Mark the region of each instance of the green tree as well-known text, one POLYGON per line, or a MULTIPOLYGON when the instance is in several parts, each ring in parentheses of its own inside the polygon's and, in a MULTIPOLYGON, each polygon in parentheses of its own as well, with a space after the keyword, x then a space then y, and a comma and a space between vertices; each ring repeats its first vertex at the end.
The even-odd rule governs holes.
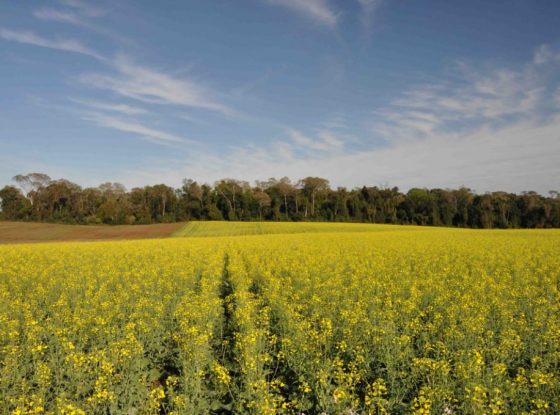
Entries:
MULTIPOLYGON (((302 189, 304 193, 310 198, 311 204, 311 217, 315 217, 316 209, 316 200, 317 196, 322 194, 328 190, 329 190, 329 181, 326 179, 318 177, 308 177, 301 180, 302 189)), ((306 214, 307 217, 307 211, 306 214)))
POLYGON ((35 195, 38 190, 47 186, 51 182, 51 178, 47 174, 41 173, 29 173, 25 175, 20 174, 13 177, 12 180, 16 182, 25 192, 33 206, 34 200, 35 195))
POLYGON ((4 220, 19 220, 26 219, 29 213, 30 203, 20 191, 20 190, 13 186, 6 186, 0 190, 0 217, 4 220))
POLYGON ((259 208, 259 220, 262 220, 262 216, 263 210, 266 207, 270 207, 271 205, 271 200, 270 196, 266 193, 262 191, 257 191, 253 194, 254 198, 258 204, 259 208))

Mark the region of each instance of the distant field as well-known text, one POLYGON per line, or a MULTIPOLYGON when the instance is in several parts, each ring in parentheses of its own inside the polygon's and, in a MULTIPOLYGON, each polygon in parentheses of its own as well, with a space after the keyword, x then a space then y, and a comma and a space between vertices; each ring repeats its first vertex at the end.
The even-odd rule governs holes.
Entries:
POLYGON ((0 243, 48 242, 57 241, 79 241, 102 240, 116 240, 167 237, 185 225, 181 223, 145 225, 124 225, 112 226, 102 225, 96 226, 52 224, 42 223, 12 222, 0 222, 0 243))
POLYGON ((172 236, 183 237, 203 237, 226 236, 254 235, 265 234, 283 234, 306 233, 345 232, 377 232, 407 230, 425 230, 428 228, 413 226, 383 225, 373 224, 347 223, 321 223, 299 222, 242 222, 213 221, 209 222, 190 222, 180 229, 175 232, 172 236))
POLYGON ((348 223, 270 222, 254 222, 202 221, 198 222, 163 224, 141 225, 70 225, 28 222, 0 222, 0 243, 54 242, 61 241, 127 240, 132 239, 175 237, 200 237, 233 236, 272 234, 367 232, 374 232, 422 230, 427 231, 426 227, 348 223))

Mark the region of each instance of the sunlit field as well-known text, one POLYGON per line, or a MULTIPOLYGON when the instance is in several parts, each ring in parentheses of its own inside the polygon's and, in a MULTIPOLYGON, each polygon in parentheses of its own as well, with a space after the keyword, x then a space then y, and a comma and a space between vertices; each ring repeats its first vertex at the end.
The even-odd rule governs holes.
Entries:
POLYGON ((187 236, 207 236, 130 241, 0 245, 0 414, 306 414, 560 414, 560 230, 485 231, 344 224, 262 224, 192 223, 180 232, 187 236))
POLYGON ((286 234, 301 233, 364 232, 403 231, 418 230, 423 231, 428 230, 424 227, 418 226, 406 226, 352 223, 301 222, 243 222, 209 221, 193 221, 188 223, 172 235, 177 236, 195 237, 202 236, 206 237, 211 236, 233 236, 263 234, 286 234))

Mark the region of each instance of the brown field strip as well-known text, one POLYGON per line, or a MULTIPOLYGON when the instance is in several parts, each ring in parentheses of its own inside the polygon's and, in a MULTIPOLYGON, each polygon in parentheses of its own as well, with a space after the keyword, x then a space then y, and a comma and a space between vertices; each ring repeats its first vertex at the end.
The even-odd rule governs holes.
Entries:
POLYGON ((157 224, 145 225, 118 225, 114 226, 106 225, 69 225, 42 223, 22 222, 0 222, 0 243, 52 242, 55 241, 83 241, 106 240, 117 240, 151 238, 162 238, 170 236, 184 225, 183 223, 157 224))

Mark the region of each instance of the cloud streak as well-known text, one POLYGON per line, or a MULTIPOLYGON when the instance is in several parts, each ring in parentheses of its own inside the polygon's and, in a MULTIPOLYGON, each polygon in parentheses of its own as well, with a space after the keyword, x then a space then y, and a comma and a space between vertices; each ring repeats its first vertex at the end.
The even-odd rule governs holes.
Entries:
POLYGON ((102 110, 121 113, 127 115, 139 115, 149 113, 145 109, 125 104, 120 104, 103 102, 91 100, 86 100, 73 98, 69 98, 70 101, 89 107, 100 110, 102 110))
POLYGON ((105 10, 94 6, 82 0, 59 0, 64 5, 73 8, 77 10, 82 14, 91 17, 98 17, 102 16, 106 13, 105 10))
POLYGON ((314 21, 325 26, 334 27, 337 25, 338 17, 333 8, 327 0, 265 0, 271 5, 283 7, 303 17, 314 21))
POLYGON ((544 44, 537 48, 534 54, 533 63, 537 65, 541 65, 549 63, 560 62, 560 51, 553 48, 548 44, 544 44))
POLYGON ((381 4, 382 0, 357 0, 361 8, 362 13, 361 16, 361 22, 365 29, 368 34, 370 33, 372 29, 373 21, 375 14, 377 10, 381 4))
POLYGON ((73 39, 65 39, 61 38, 53 39, 44 38, 29 31, 16 31, 0 28, 0 37, 6 40, 40 47, 76 53, 92 57, 99 60, 104 61, 104 57, 93 50, 85 46, 79 42, 73 39))
POLYGON ((33 11, 33 16, 38 19, 42 20, 59 22, 73 24, 75 25, 84 26, 85 24, 78 16, 73 13, 54 9, 50 8, 42 8, 33 11))
POLYGON ((82 115, 82 119, 93 122, 99 126, 114 129, 120 131, 134 134, 140 137, 160 144, 183 143, 191 141, 170 133, 146 126, 136 121, 131 120, 127 120, 113 116, 109 116, 99 113, 88 113, 82 115))
POLYGON ((219 112, 230 116, 234 112, 216 98, 217 94, 193 81, 185 79, 179 79, 160 71, 135 64, 124 56, 119 56, 112 63, 118 74, 85 74, 80 77, 80 81, 84 84, 94 88, 108 90, 118 95, 137 100, 145 103, 174 105, 198 108, 219 112))
POLYGON ((287 132, 292 144, 297 148, 292 148, 292 151, 299 150, 303 150, 304 153, 311 154, 318 152, 322 152, 331 153, 343 150, 343 148, 345 141, 344 139, 331 130, 326 129, 322 129, 318 131, 315 137, 310 137, 295 129, 289 129, 287 132))
POLYGON ((90 21, 92 17, 98 17, 99 15, 92 16, 84 11, 63 10, 45 7, 33 11, 33 15, 36 19, 53 22, 63 23, 77 26, 91 31, 95 33, 109 38, 124 45, 134 45, 136 43, 116 33, 111 30, 94 23, 90 21))
POLYGON ((388 142, 417 140, 453 130, 457 134, 466 129, 475 129, 483 125, 497 125, 510 123, 525 119, 533 119, 542 114, 542 109, 552 107, 552 103, 546 92, 550 83, 554 82, 542 67, 542 62, 535 60, 528 63, 518 70, 507 68, 481 71, 463 63, 455 64, 451 76, 452 80, 444 80, 414 87, 408 90, 384 108, 374 111, 374 119, 370 124, 370 130, 384 138, 388 142))

